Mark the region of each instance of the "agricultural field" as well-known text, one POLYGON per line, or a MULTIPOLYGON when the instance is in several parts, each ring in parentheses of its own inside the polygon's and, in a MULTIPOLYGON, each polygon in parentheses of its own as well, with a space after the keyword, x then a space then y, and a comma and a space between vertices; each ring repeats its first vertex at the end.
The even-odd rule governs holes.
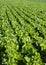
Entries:
POLYGON ((0 65, 46 65, 45 62, 46 64, 46 3, 44 2, 38 1, 34 1, 36 2, 29 0, 0 0, 0 65))

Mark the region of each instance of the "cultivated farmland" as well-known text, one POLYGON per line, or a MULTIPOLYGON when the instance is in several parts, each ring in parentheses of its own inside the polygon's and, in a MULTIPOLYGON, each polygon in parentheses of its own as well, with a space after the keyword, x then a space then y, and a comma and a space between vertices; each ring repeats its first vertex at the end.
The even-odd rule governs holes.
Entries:
POLYGON ((0 65, 45 65, 46 61, 46 3, 44 2, 35 2, 28 0, 30 1, 26 0, 28 1, 24 0, 16 0, 18 1, 14 0, 0 0, 0 65))

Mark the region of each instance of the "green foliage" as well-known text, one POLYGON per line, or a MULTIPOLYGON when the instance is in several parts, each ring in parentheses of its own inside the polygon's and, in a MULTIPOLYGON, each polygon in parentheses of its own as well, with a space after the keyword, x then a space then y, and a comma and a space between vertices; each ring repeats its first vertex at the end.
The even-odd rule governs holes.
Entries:
POLYGON ((31 1, 25 1, 25 0, 20 2, 20 0, 15 1, 15 0, 10 1, 12 0, 6 0, 8 1, 4 0, 4 1, 0 0, 0 65, 45 65, 46 61, 46 11, 45 7, 46 8, 44 3, 40 3, 39 5, 39 3, 35 3, 31 1))

